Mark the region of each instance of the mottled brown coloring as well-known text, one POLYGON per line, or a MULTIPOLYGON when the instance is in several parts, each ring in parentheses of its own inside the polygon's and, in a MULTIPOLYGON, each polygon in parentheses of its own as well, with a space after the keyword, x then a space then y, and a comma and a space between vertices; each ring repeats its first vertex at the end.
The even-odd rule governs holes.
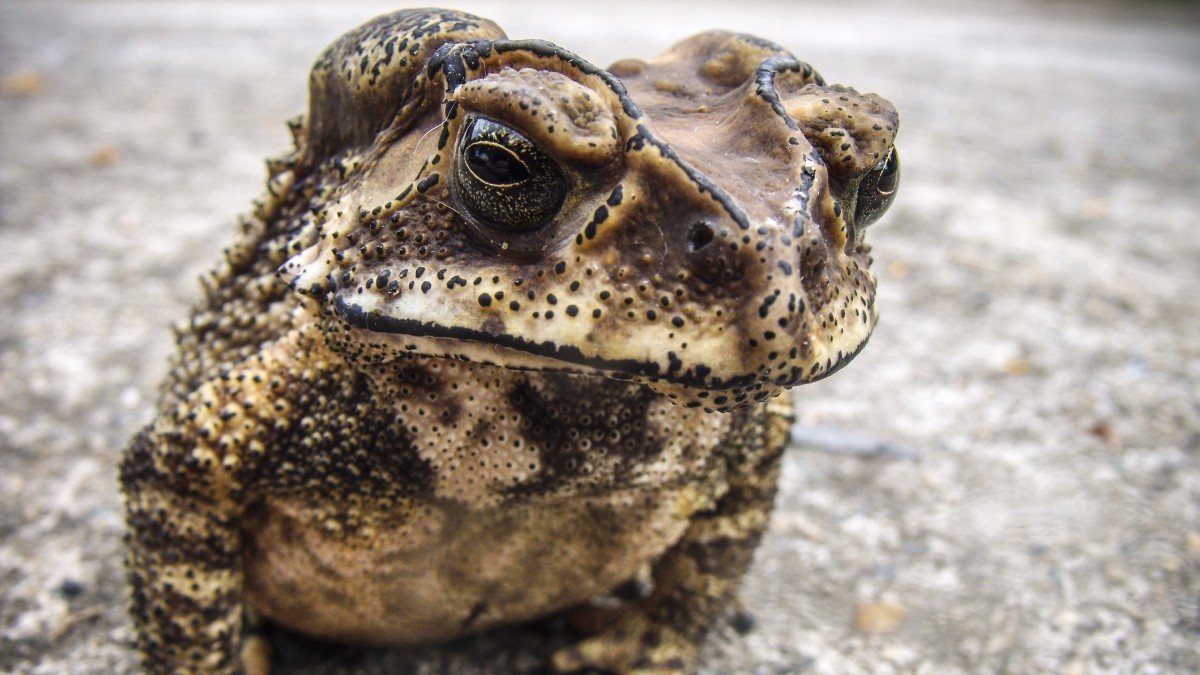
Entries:
POLYGON ((154 421, 133 439, 120 466, 129 523, 129 570, 138 643, 150 672, 230 673, 264 665, 260 645, 244 650, 247 612, 309 635, 363 645, 429 642, 570 610, 596 633, 550 659, 559 671, 686 672, 695 669, 698 646, 730 601, 767 523, 791 414, 787 388, 831 374, 858 353, 875 323, 875 285, 861 231, 888 207, 898 180, 895 109, 880 97, 825 83, 811 68, 767 40, 715 31, 694 36, 654 61, 623 60, 606 72, 545 41, 511 41, 491 22, 461 13, 411 9, 378 18, 334 42, 312 68, 309 113, 292 123, 295 151, 269 162, 269 184, 222 261, 204 281, 204 298, 178 333, 179 350, 154 421))

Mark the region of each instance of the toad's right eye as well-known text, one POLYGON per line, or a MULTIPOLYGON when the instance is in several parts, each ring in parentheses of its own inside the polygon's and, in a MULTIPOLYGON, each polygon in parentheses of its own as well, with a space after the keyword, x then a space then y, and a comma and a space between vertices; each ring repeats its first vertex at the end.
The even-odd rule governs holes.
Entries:
POLYGON ((548 223, 563 205, 568 189, 568 183, 556 162, 543 150, 519 132, 501 123, 486 118, 478 117, 468 121, 458 144, 454 172, 458 193, 465 208, 481 225, 504 232, 525 232, 539 228, 548 223))

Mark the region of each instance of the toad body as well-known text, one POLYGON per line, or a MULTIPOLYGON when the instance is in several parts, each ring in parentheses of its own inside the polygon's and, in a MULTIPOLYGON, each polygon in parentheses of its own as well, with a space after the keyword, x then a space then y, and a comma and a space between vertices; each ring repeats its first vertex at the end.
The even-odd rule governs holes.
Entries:
POLYGON ((813 69, 765 39, 720 32, 697 34, 653 61, 623 60, 605 71, 544 40, 510 40, 490 21, 450 11, 416 10, 384 15, 343 36, 323 53, 311 72, 309 113, 294 123, 295 151, 270 163, 267 191, 204 286, 205 298, 178 332, 179 351, 153 423, 132 439, 119 471, 127 506, 132 609, 140 649, 149 671, 228 673, 265 665, 243 635, 248 614, 327 640, 366 645, 435 642, 581 607, 596 632, 551 657, 558 671, 683 672, 694 670, 699 643, 727 606, 767 523, 791 414, 787 388, 829 375, 859 352, 875 324, 875 288, 862 231, 888 207, 898 183, 897 114, 885 99, 825 83, 813 69), (620 605, 586 603, 630 587, 620 605))

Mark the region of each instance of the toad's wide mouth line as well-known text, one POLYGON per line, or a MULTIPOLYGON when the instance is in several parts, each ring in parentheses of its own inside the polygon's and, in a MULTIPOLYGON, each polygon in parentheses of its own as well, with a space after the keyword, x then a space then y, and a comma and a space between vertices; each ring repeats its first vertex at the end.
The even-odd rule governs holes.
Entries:
POLYGON ((365 310, 339 296, 334 299, 337 315, 351 326, 373 332, 448 339, 494 345, 603 372, 616 379, 645 379, 670 382, 700 390, 719 391, 743 390, 753 388, 758 379, 752 374, 734 376, 724 380, 711 375, 711 370, 704 365, 697 365, 681 372, 682 362, 675 360, 664 370, 660 363, 630 359, 608 359, 584 354, 578 347, 530 340, 521 336, 508 333, 495 334, 459 326, 447 326, 435 322, 393 317, 365 310))

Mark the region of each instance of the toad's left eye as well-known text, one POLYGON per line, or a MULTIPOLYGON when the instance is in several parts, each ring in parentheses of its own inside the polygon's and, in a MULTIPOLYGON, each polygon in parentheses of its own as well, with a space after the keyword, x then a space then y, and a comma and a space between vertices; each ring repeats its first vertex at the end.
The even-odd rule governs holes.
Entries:
POLYGON ((454 172, 457 188, 463 204, 473 217, 483 225, 505 232, 522 232, 536 229, 546 224, 561 208, 568 190, 568 183, 555 161, 539 147, 519 132, 501 123, 485 118, 475 118, 468 122, 459 143, 454 172))
POLYGON ((894 147, 884 160, 863 177, 857 188, 854 222, 856 227, 861 229, 881 217, 894 200, 900 178, 900 162, 898 154, 894 147))

